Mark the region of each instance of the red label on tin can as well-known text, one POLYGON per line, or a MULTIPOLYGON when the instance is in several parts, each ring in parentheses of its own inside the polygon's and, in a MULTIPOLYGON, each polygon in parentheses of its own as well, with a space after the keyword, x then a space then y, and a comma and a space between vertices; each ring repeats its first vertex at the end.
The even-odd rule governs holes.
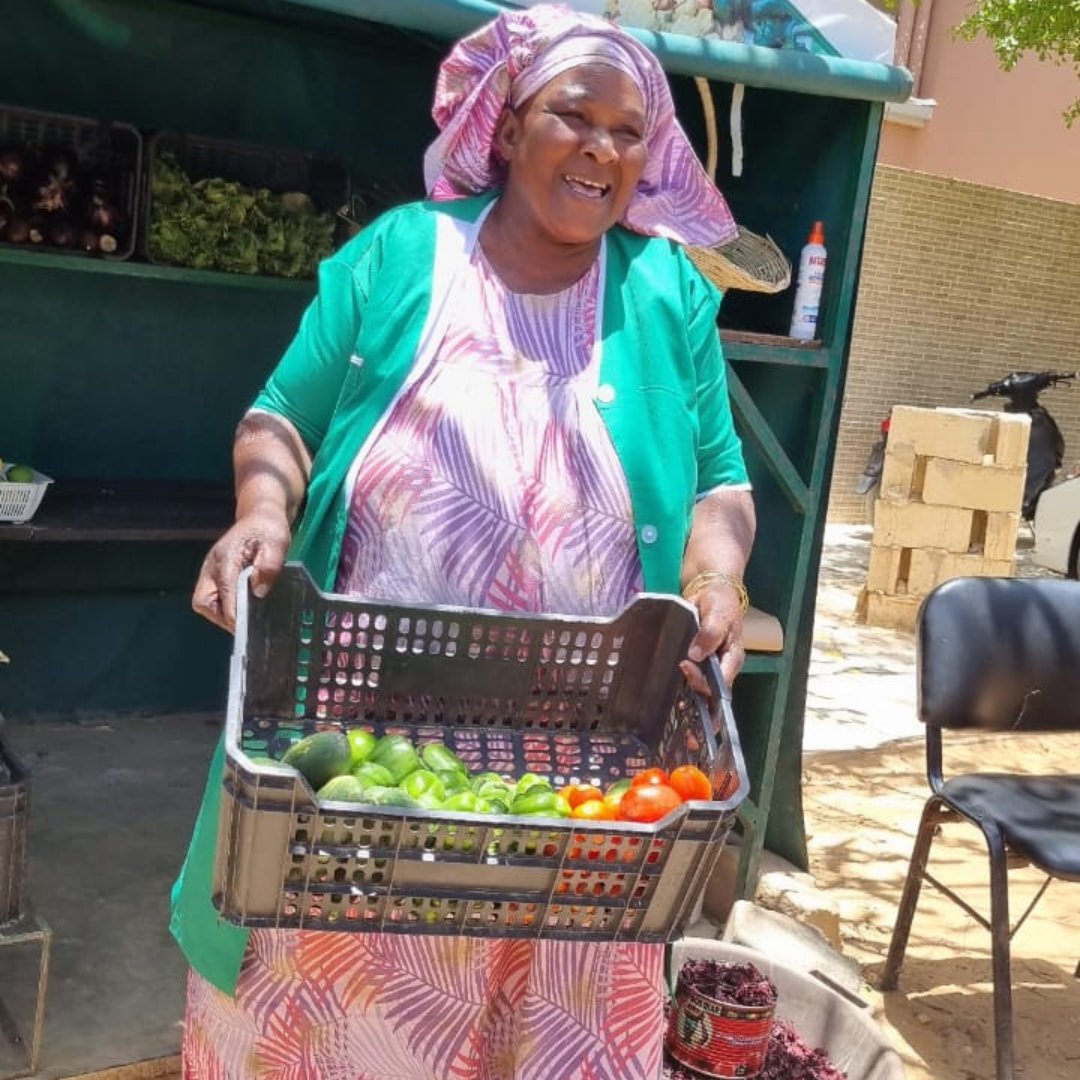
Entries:
POLYGON ((775 1006, 754 1007, 735 1005, 717 1000, 687 987, 678 997, 670 1014, 666 1043, 669 1054, 687 1067, 718 1080, 742 1080, 757 1077, 763 1069, 774 1021, 775 1006))

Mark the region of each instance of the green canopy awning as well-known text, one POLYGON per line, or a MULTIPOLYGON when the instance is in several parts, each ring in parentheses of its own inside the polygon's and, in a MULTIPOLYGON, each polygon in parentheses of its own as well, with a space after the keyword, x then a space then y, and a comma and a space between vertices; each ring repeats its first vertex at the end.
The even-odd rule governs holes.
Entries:
MULTIPOLYGON (((714 39, 653 32, 632 27, 627 30, 657 54, 666 70, 674 74, 703 76, 718 81, 818 95, 876 101, 904 101, 911 95, 912 78, 905 69, 885 64, 771 48, 714 39)), ((287 0, 288 4, 325 11, 452 39, 468 33, 509 7, 492 0, 287 0)))

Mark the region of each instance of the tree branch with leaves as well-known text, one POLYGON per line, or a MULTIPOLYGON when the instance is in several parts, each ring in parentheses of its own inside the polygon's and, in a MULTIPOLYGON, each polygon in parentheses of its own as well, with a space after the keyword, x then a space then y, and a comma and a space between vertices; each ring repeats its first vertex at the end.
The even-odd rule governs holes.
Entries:
MULTIPOLYGON (((983 35, 989 39, 1002 68, 1009 72, 1025 54, 1032 53, 1039 59, 1061 65, 1071 65, 1080 80, 1080 0, 979 0, 974 11, 959 24, 956 32, 968 41, 983 35)), ((1070 126, 1080 117, 1080 95, 1064 112, 1065 122, 1070 126)))

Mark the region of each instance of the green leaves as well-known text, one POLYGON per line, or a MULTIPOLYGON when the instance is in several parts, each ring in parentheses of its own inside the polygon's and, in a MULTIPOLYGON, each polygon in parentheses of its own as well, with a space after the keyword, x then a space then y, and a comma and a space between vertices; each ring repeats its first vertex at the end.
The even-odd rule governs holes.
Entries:
MULTIPOLYGON (((1080 0, 980 0, 974 11, 959 24, 956 31, 959 36, 972 41, 982 34, 991 41, 1002 69, 1010 71, 1025 54, 1031 53, 1043 61, 1050 61, 1058 65, 1071 64, 1080 79, 1080 0)), ((1064 119, 1069 127, 1080 115, 1080 96, 1064 112, 1064 119)))

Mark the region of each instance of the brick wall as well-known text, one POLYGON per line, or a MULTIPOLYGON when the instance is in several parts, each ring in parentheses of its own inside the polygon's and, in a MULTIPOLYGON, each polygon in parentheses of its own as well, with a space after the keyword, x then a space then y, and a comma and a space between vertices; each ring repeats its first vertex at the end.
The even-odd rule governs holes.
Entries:
MULTIPOLYGON (((1011 370, 1080 369, 1080 205, 1049 200, 879 165, 875 175, 828 516, 835 522, 869 522, 870 507, 853 489, 882 421, 894 404, 925 406, 967 406, 970 393, 1011 370)), ((1065 467, 1080 461, 1080 380, 1072 390, 1047 391, 1042 399, 1061 426, 1066 442, 1065 467)))

